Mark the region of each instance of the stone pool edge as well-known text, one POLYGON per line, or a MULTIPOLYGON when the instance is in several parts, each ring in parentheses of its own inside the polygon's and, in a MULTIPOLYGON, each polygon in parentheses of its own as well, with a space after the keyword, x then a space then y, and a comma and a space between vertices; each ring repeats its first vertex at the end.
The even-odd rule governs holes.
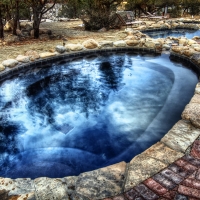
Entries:
MULTIPOLYGON (((200 113, 200 102, 199 98, 200 92, 200 83, 198 83, 196 87, 194 96, 186 107, 182 114, 182 120, 176 123, 168 133, 158 142, 142 153, 134 157, 129 163, 121 162, 107 167, 92 171, 83 173, 78 176, 74 176, 61 178, 52 178, 42 177, 32 180, 28 178, 11 179, 9 178, 0 178, 0 199, 10 199, 14 197, 19 200, 24 199, 29 200, 58 199, 56 200, 69 199, 101 199, 126 193, 139 184, 167 167, 172 163, 186 155, 194 141, 199 137, 200 133, 200 113)), ((160 47, 158 50, 155 42, 154 48, 142 47, 125 47, 121 46, 112 48, 89 50, 73 53, 67 53, 52 57, 39 60, 33 63, 18 65, 13 68, 4 71, 0 73, 0 80, 7 78, 18 72, 21 68, 27 68, 29 71, 31 66, 47 64, 48 62, 57 61, 61 58, 70 57, 67 59, 72 59, 78 56, 88 55, 88 53, 95 53, 102 52, 129 51, 135 50, 138 51, 160 52, 160 47)), ((185 56, 184 51, 188 50, 192 51, 192 49, 181 46, 171 48, 171 55, 190 62, 199 68, 200 54, 195 51, 195 53, 189 56, 185 56)), ((120 44, 124 44, 122 41, 120 44)))

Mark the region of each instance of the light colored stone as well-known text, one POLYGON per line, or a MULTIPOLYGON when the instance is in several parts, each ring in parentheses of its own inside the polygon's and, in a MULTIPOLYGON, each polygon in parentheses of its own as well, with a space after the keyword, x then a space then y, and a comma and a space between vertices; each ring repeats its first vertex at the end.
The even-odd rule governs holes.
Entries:
POLYGON ((67 193, 67 186, 65 180, 60 178, 51 179, 51 178, 42 177, 40 178, 34 179, 35 186, 36 192, 37 200, 51 200, 55 199, 62 200, 70 200, 70 199, 67 193))
POLYGON ((126 46, 126 42, 124 40, 121 40, 117 41, 113 43, 115 47, 125 47, 126 46))
POLYGON ((25 55, 30 57, 28 58, 32 61, 33 61, 40 58, 40 54, 39 56, 38 52, 30 50, 26 52, 25 55))
POLYGON ((123 192, 122 190, 124 183, 126 168, 126 164, 125 162, 121 162, 107 167, 92 171, 80 174, 78 178, 76 184, 76 192, 83 195, 89 199, 100 199, 112 196, 114 196, 123 192))
POLYGON ((29 58, 29 56, 19 55, 18 55, 16 59, 19 63, 20 62, 26 63, 30 61, 29 58))
POLYGON ((66 47, 61 45, 57 45, 56 48, 55 48, 57 52, 62 54, 63 53, 66 51, 66 47))
POLYGON ((200 94, 195 94, 192 98, 190 102, 191 103, 196 103, 200 104, 200 94))
POLYGON ((194 47, 194 50, 198 52, 200 52, 200 47, 194 47))
POLYGON ((200 129, 195 128, 190 122, 183 120, 181 120, 177 122, 172 128, 161 140, 163 143, 172 149, 179 151, 184 153, 188 147, 189 146, 191 145, 200 134, 200 129))
POLYGON ((129 46, 137 46, 140 42, 140 40, 126 40, 126 44, 129 46))
POLYGON ((186 38, 182 38, 178 40, 179 44, 179 45, 183 45, 183 46, 187 45, 188 42, 186 38))
POLYGON ((195 126, 199 128, 200 128, 200 104, 196 103, 189 103, 185 108, 182 114, 182 118, 188 120, 195 126))
POLYGON ((67 48, 72 51, 79 51, 83 49, 83 46, 80 44, 67 44, 66 47, 67 48))
POLYGON ((51 57, 57 55, 57 52, 44 52, 39 54, 40 58, 46 58, 51 57))
POLYGON ((9 199, 11 199, 17 196, 19 198, 16 200, 23 200, 23 199, 25 196, 27 200, 35 200, 35 196, 34 192, 35 190, 33 181, 29 178, 25 178, 21 179, 22 178, 16 179, 4 178, 0 178, 0 190, 5 190, 9 197, 9 199))
POLYGON ((18 63, 18 61, 14 59, 7 59, 9 60, 4 60, 2 63, 3 66, 11 68, 15 67, 18 63))
POLYGON ((195 90, 195 94, 200 94, 200 84, 199 82, 196 86, 195 90))
POLYGON ((97 43, 94 39, 90 39, 85 41, 81 44, 86 48, 89 49, 93 49, 98 47, 99 46, 98 41, 97 43))
POLYGON ((144 150, 143 155, 148 155, 146 156, 154 158, 166 164, 170 164, 174 162, 176 160, 184 155, 183 153, 179 152, 176 151, 168 147, 164 144, 160 142, 157 142, 157 143, 153 145, 145 151, 144 150))
POLYGON ((153 41, 146 41, 144 44, 145 47, 149 48, 154 49, 156 45, 153 41))
POLYGON ((127 191, 143 181, 157 173, 161 170, 168 166, 164 163, 156 159, 149 157, 145 154, 141 154, 133 158, 130 163, 129 166, 127 174, 127 176, 125 184, 125 191, 127 191))
POLYGON ((169 50, 170 48, 171 47, 167 44, 163 44, 163 48, 166 48, 164 49, 169 50))
POLYGON ((112 47, 113 45, 113 41, 101 41, 103 42, 99 42, 99 48, 101 48, 112 47))
POLYGON ((0 71, 4 71, 5 70, 5 66, 1 64, 0 65, 0 71))
POLYGON ((188 45, 197 44, 197 42, 195 40, 189 39, 188 40, 188 45))
POLYGON ((196 54, 196 51, 192 49, 187 49, 189 50, 185 50, 181 53, 184 55, 188 57, 192 56, 195 52, 196 54))
POLYGON ((177 46, 172 46, 171 50, 177 53, 181 54, 183 49, 181 48, 183 47, 177 46))

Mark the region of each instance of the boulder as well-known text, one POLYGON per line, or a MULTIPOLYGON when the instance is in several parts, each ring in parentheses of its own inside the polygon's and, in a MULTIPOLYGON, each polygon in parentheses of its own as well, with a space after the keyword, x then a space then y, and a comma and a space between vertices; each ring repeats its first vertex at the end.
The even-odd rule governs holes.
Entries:
POLYGON ((19 55, 18 55, 16 59, 19 63, 20 62, 26 63, 30 61, 29 58, 29 56, 19 55))
POLYGON ((7 59, 9 60, 4 60, 2 63, 3 66, 11 68, 15 67, 18 63, 18 61, 14 59, 7 59))
POLYGON ((57 55, 57 52, 44 52, 39 54, 40 56, 40 58, 46 58, 51 57, 57 55))
POLYGON ((72 51, 79 51, 83 49, 83 46, 82 45, 78 43, 79 44, 67 44, 66 47, 67 48, 72 51))
POLYGON ((40 58, 40 56, 36 51, 30 50, 26 52, 25 55, 29 57, 30 61, 33 61, 40 58))
POLYGON ((126 40, 126 44, 129 46, 137 46, 140 42, 140 40, 126 40))
POLYGON ((57 45, 56 48, 55 48, 58 53, 64 53, 66 51, 66 47, 61 45, 57 45))
POLYGON ((185 108, 185 109, 182 114, 182 118, 190 121, 195 127, 200 128, 200 104, 198 103, 189 103, 185 108))
POLYGON ((172 22, 171 26, 172 28, 176 28, 179 24, 175 22, 172 22))
POLYGON ((178 44, 183 46, 187 45, 188 41, 186 38, 181 38, 177 41, 180 43, 178 44))
POLYGON ((89 49, 93 49, 98 47, 99 46, 98 42, 97 42, 93 39, 89 39, 85 41, 81 44, 86 48, 89 49))
POLYGON ((192 49, 187 49, 189 50, 185 50, 181 53, 184 55, 188 57, 190 57, 197 52, 192 49))
POLYGON ((197 44, 199 44, 194 40, 189 39, 188 41, 188 45, 197 44))
POLYGON ((191 39, 194 40, 199 40, 200 38, 200 36, 195 36, 191 39))
POLYGON ((99 48, 112 47, 113 47, 113 41, 104 41, 99 43, 99 48))
POLYGON ((177 53, 181 54, 183 49, 181 48, 183 47, 177 46, 172 46, 171 50, 175 52, 176 53, 177 53))
POLYGON ((14 35, 7 35, 9 36, 5 37, 4 41, 8 44, 12 43, 17 42, 19 41, 19 37, 14 35))
POLYGON ((126 42, 124 40, 121 40, 117 41, 113 43, 115 47, 125 47, 126 46, 126 42))
POLYGON ((146 29, 146 25, 142 25, 137 28, 138 30, 142 30, 146 29))
POLYGON ((194 47, 194 50, 198 52, 200 52, 200 47, 194 47))
POLYGON ((1 71, 5 70, 5 66, 1 64, 0 65, 0 71, 1 71))
POLYGON ((145 47, 149 48, 154 49, 156 45, 153 41, 146 41, 144 44, 145 47))
POLYGON ((163 46, 162 47, 167 50, 171 49, 169 48, 171 47, 167 44, 163 44, 163 46))

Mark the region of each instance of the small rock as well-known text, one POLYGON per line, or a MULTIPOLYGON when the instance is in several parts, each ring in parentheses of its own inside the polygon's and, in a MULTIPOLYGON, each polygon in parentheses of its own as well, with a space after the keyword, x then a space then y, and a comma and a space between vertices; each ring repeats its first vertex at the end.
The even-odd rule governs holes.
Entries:
POLYGON ((126 46, 126 42, 124 40, 121 40, 117 41, 113 43, 115 47, 125 47, 126 46))
POLYGON ((93 49, 98 47, 99 45, 95 40, 91 39, 85 41, 81 44, 86 48, 89 49, 93 49))
POLYGON ((169 50, 170 48, 170 46, 166 44, 163 44, 163 48, 166 48, 164 49, 169 50))
POLYGON ((16 59, 18 62, 22 62, 25 63, 29 62, 29 56, 19 55, 18 55, 16 59))
POLYGON ((106 32, 107 31, 105 27, 104 27, 100 29, 99 28, 98 32, 106 32))
POLYGON ((113 45, 113 41, 104 41, 99 43, 99 48, 112 47, 113 45))
POLYGON ((9 60, 5 60, 2 62, 2 66, 3 65, 6 67, 12 68, 16 66, 18 63, 18 61, 14 59, 7 59, 9 60))
POLYGON ((79 51, 83 49, 83 46, 80 44, 67 44, 66 47, 67 48, 71 50, 72 51, 79 51))
POLYGON ((56 48, 55 48, 58 53, 64 53, 66 51, 66 47, 65 47, 61 45, 57 45, 56 48))
POLYGON ((40 58, 44 58, 51 57, 57 55, 57 53, 55 51, 54 53, 50 52, 44 52, 39 54, 40 56, 40 58))
POLYGON ((0 65, 0 71, 1 71, 5 70, 5 66, 1 64, 0 65))
POLYGON ((140 40, 126 40, 126 44, 129 46, 137 46, 140 42, 140 40))
POLYGON ((189 39, 188 41, 188 45, 197 44, 197 42, 193 40, 189 39))
POLYGON ((32 61, 33 61, 40 58, 39 54, 35 51, 30 50, 26 52, 25 55, 30 57, 28 58, 32 61))

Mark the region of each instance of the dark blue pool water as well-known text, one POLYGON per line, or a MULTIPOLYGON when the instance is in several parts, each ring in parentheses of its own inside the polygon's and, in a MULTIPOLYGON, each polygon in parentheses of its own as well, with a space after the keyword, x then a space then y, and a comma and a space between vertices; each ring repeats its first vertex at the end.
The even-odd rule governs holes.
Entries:
POLYGON ((175 29, 171 30, 167 30, 159 31, 143 32, 146 34, 151 37, 155 39, 160 38, 165 38, 169 36, 172 37, 179 37, 184 36, 189 39, 191 39, 195 36, 200 36, 200 30, 196 30, 184 29, 175 29))
POLYGON ((182 65, 169 60, 169 55, 156 56, 122 53, 110 54, 100 54, 75 60, 71 62, 44 68, 37 68, 31 73, 22 73, 18 76, 3 82, 0 87, 0 176, 13 178, 24 177, 29 177, 33 178, 41 176, 56 177, 62 177, 70 175, 77 175, 82 172, 95 169, 121 161, 129 161, 136 155, 156 142, 178 121, 185 106, 189 101, 193 94, 195 86, 198 80, 196 74, 182 65))

